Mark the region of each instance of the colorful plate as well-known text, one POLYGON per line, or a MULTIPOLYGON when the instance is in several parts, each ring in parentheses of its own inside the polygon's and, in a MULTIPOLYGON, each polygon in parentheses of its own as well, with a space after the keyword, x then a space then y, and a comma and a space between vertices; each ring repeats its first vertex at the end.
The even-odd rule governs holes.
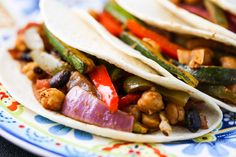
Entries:
MULTIPOLYGON (((164 157, 168 156, 173 157, 200 156, 223 157, 235 157, 236 141, 236 114, 228 111, 224 111, 224 117, 220 126, 211 133, 195 139, 172 143, 164 144, 143 144, 117 141, 92 135, 92 134, 78 130, 73 129, 51 121, 46 118, 36 114, 28 109, 23 107, 24 104, 20 104, 13 99, 5 89, 3 85, 0 82, 0 134, 5 138, 23 148, 42 156, 72 156, 101 157, 116 156, 121 157, 126 156, 130 157, 143 156, 148 157, 157 156, 164 157)), ((16 29, 1 29, 1 26, 20 26, 22 25, 31 19, 38 20, 40 19, 39 13, 38 0, 10 0, 6 1, 0 1, 0 17, 7 17, 4 24, 0 22, 0 46, 3 45, 14 38, 13 33, 16 29), (5 9, 2 8, 3 5, 5 9)), ((59 0, 74 8, 81 7, 85 8, 92 7, 97 9, 101 8, 104 1, 100 0, 72 0, 68 1, 64 0, 59 0)))

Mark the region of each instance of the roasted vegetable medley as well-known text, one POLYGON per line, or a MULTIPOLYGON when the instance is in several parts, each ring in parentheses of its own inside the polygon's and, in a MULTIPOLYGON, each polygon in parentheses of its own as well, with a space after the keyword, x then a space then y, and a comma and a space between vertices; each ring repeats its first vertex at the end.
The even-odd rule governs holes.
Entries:
POLYGON ((160 130, 164 134, 168 136, 171 134, 173 126, 179 126, 184 127, 193 132, 208 128, 206 116, 202 112, 205 103, 189 97, 191 96, 184 92, 170 90, 154 84, 144 79, 129 73, 93 56, 88 55, 67 45, 58 39, 42 24, 31 23, 19 31, 14 48, 9 50, 12 57, 20 62, 22 71, 32 82, 35 96, 44 108, 53 111, 59 112, 64 115, 79 121, 103 127, 122 131, 139 133, 144 134, 160 130))
MULTIPOLYGON (((144 56, 154 61, 179 79, 192 86, 197 88, 206 93, 229 104, 236 104, 236 48, 211 40, 204 39, 199 37, 168 32, 149 25, 138 19, 119 6, 115 1, 109 1, 105 6, 102 13, 92 14, 94 18, 102 24, 108 31, 133 48, 138 51, 144 56)), ((191 1, 184 0, 186 1, 174 1, 181 5, 196 5, 203 7, 203 1, 199 0, 191 1)), ((206 0, 204 3, 211 3, 206 0)), ((236 28, 236 25, 231 25, 235 28, 236 28)))

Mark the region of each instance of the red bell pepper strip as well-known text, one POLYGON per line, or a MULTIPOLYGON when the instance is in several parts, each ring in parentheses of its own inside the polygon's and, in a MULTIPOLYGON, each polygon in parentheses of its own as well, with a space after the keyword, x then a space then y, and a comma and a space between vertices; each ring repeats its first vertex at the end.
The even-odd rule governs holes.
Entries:
POLYGON ((122 32, 123 31, 121 23, 108 13, 104 11, 104 12, 101 13, 98 19, 101 24, 111 33, 116 36, 119 36, 122 32))
POLYGON ((160 47, 163 52, 164 53, 170 57, 177 59, 177 50, 179 49, 183 49, 182 47, 169 41, 166 37, 155 32, 146 28, 136 21, 137 20, 132 19, 127 21, 127 27, 131 32, 132 33, 138 37, 142 39, 144 38, 148 38, 151 39, 157 43, 160 47))
POLYGON ((101 96, 102 101, 105 102, 105 103, 109 109, 112 113, 116 112, 118 109, 118 102, 119 100, 118 95, 115 89, 110 77, 106 68, 104 65, 102 65, 94 68, 94 70, 90 73, 89 74, 90 78, 96 87, 101 96))
POLYGON ((125 96, 119 98, 119 108, 121 108, 125 107, 129 105, 136 104, 137 102, 141 96, 141 94, 129 94, 125 96))

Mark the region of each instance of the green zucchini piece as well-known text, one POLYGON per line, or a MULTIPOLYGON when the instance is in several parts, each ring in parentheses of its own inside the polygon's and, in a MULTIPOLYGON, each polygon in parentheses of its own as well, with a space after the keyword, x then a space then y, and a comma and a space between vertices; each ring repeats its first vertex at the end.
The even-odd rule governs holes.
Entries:
POLYGON ((209 12, 213 22, 222 26, 226 28, 228 28, 228 24, 229 26, 227 18, 223 10, 219 7, 209 0, 204 0, 204 5, 205 7, 208 11, 209 12))
POLYGON ((160 93, 168 102, 172 102, 173 103, 181 106, 184 107, 188 101, 190 97, 190 94, 187 93, 182 91, 171 90, 163 87, 158 86, 157 88, 160 93))
POLYGON ((126 20, 132 19, 136 19, 135 17, 126 11, 122 8, 114 1, 109 1, 105 6, 104 10, 111 14, 114 17, 119 21, 124 24, 128 21, 126 20))
POLYGON ((197 69, 192 69, 185 65, 181 65, 178 67, 180 67, 187 71, 197 78, 199 82, 204 83, 210 84, 213 85, 229 85, 236 84, 236 69, 229 69, 221 67, 215 66, 203 66, 197 69))
POLYGON ((227 102, 231 103, 236 104, 236 93, 234 93, 230 90, 224 86, 216 86, 205 84, 200 86, 199 85, 198 89, 216 98, 218 98, 226 102, 227 102))
POLYGON ((138 122, 134 122, 133 128, 133 132, 136 133, 146 134, 148 132, 148 128, 147 128, 140 123, 138 122))
POLYGON ((160 54, 162 53, 156 53, 154 52, 149 48, 144 45, 141 40, 140 40, 131 34, 126 32, 123 32, 120 37, 122 41, 123 41, 132 47, 136 50, 138 50, 141 54, 150 59, 154 61, 171 73, 188 84, 194 87, 196 87, 198 84, 198 80, 195 78, 189 73, 177 67, 164 59, 164 57, 160 54))
POLYGON ((71 47, 67 45, 58 39, 52 34, 49 31, 45 26, 44 28, 46 37, 49 43, 53 48, 55 50, 61 55, 61 57, 69 63, 77 70, 81 73, 87 73, 91 71, 94 67, 94 63, 90 58, 86 57, 83 53, 78 50, 71 47))
POLYGON ((137 76, 131 76, 127 78, 124 82, 123 86, 124 90, 128 93, 134 93, 142 91, 145 91, 151 88, 151 87, 155 87, 156 86, 152 83, 137 76))

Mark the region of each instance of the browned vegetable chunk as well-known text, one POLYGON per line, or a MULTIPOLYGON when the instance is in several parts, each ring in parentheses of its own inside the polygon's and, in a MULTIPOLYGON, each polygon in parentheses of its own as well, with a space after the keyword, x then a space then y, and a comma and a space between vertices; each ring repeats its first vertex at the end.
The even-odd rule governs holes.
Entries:
POLYGON ((212 64, 212 61, 213 53, 210 49, 206 48, 196 48, 198 49, 188 50, 178 50, 177 54, 180 63, 188 65, 191 68, 197 68, 202 65, 208 65, 212 64))
POLYGON ((88 92, 90 92, 94 95, 96 96, 97 94, 96 88, 93 85, 88 79, 79 72, 73 72, 71 76, 70 77, 69 82, 67 84, 68 91, 73 88, 73 87, 78 86, 84 90, 88 92))
POLYGON ((236 69, 236 58, 228 56, 224 56, 226 57, 221 57, 220 60, 221 63, 224 68, 236 69))
POLYGON ((138 105, 139 110, 145 113, 150 115, 157 112, 162 110, 163 108, 164 110, 164 105, 163 100, 161 94, 160 94, 156 91, 152 89, 150 90, 149 90, 143 93, 141 97, 138 101, 137 105, 138 105))
POLYGON ((160 119, 158 114, 146 115, 148 114, 142 114, 142 124, 143 124, 149 128, 158 128, 160 123, 160 119))
POLYGON ((65 99, 65 97, 64 93, 59 90, 55 88, 50 88, 45 90, 44 90, 40 92, 40 102, 44 108, 49 110, 56 111, 60 111, 62 107, 64 99, 65 99))
POLYGON ((171 103, 169 103, 166 107, 165 112, 166 110, 166 114, 168 119, 172 125, 177 124, 179 122, 184 120, 185 114, 184 108, 178 105, 171 103))
POLYGON ((131 106, 126 106, 128 107, 124 108, 124 111, 128 113, 130 115, 134 116, 135 120, 140 121, 141 119, 141 115, 142 115, 140 110, 138 109, 137 105, 129 105, 131 106))

